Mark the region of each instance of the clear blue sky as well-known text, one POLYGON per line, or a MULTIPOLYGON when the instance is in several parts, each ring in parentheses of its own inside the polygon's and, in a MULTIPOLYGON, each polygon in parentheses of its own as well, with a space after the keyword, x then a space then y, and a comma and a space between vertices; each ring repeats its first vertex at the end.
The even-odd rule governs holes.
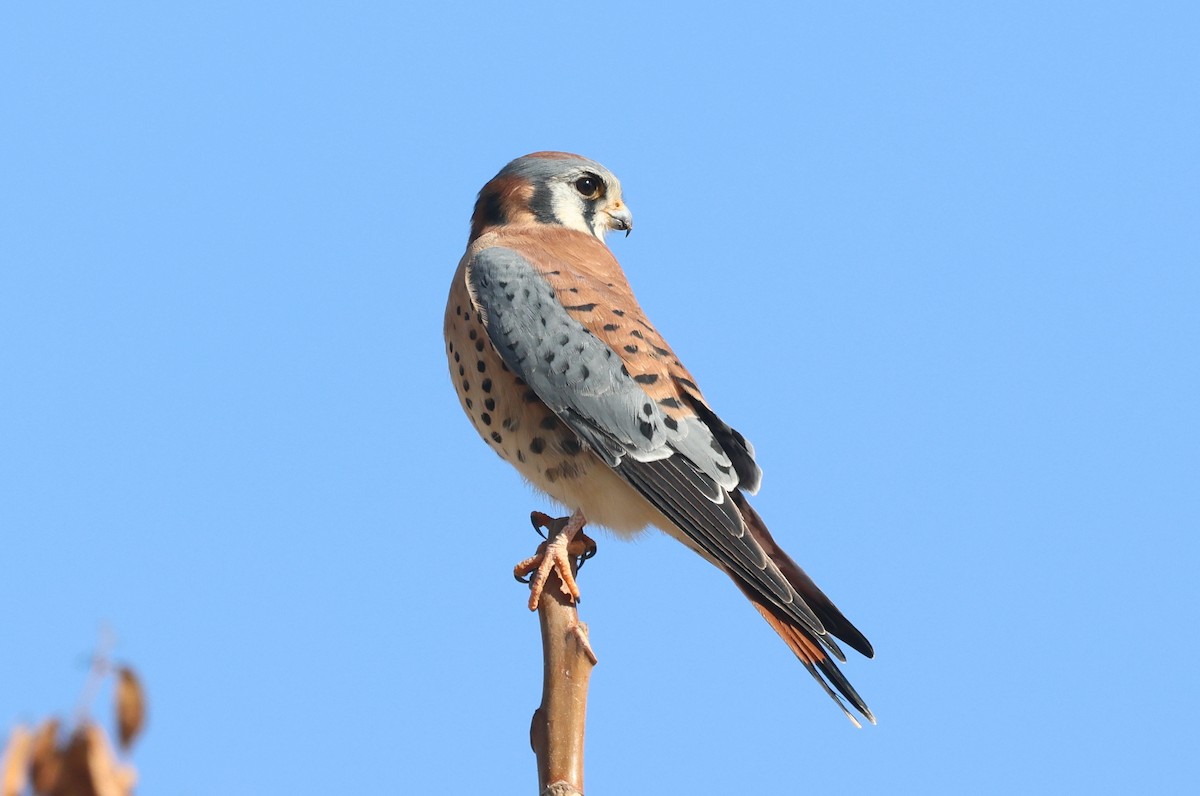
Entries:
POLYGON ((1200 470, 1200 12, 1186 3, 616 4, 207 3, 6 4, 0 13, 0 580, 0 723, 70 709, 102 622, 143 676, 151 699, 149 732, 135 755, 146 794, 431 792, 450 778, 506 795, 535 792, 527 729, 541 683, 536 623, 509 568, 535 547, 527 512, 548 507, 478 440, 455 401, 442 357, 441 311, 477 189, 512 157, 544 148, 578 151, 621 176, 637 230, 612 244, 646 307, 723 416, 754 441, 767 476, 756 504, 779 538, 874 642, 879 655, 845 667, 881 722, 855 732, 724 576, 657 533, 629 545, 606 539, 581 579, 600 663, 593 681, 587 764, 589 792, 1172 793, 1195 787, 1200 470))

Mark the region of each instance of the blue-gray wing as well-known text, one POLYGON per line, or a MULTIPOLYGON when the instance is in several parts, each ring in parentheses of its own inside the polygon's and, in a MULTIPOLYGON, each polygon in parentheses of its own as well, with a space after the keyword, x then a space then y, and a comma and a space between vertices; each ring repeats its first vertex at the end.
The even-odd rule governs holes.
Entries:
POLYGON ((830 645, 820 621, 746 527, 729 492, 738 488, 738 474, 727 452, 702 417, 693 415, 678 421, 666 417, 658 405, 630 375, 618 354, 565 309, 554 288, 521 253, 502 246, 480 250, 467 265, 467 285, 484 321, 490 340, 505 362, 580 439, 678 527, 695 545, 830 645))

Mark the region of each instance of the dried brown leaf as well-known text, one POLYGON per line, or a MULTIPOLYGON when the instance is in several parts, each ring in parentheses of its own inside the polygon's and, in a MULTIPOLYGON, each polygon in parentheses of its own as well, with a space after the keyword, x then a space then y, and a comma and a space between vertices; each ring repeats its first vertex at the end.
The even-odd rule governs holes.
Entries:
POLYGON ((22 726, 16 726, 11 733, 4 754, 3 774, 0 778, 0 796, 20 796, 26 785, 33 742, 33 737, 29 730, 22 726))
POLYGON ((122 765, 116 758, 107 735, 103 729, 96 725, 90 725, 84 729, 88 740, 88 768, 92 790, 98 796, 129 796, 136 781, 136 771, 131 767, 122 765))
POLYGON ((30 776, 35 793, 44 796, 56 791, 62 768, 62 757, 57 747, 59 724, 58 719, 49 719, 40 726, 34 736, 30 753, 30 776))
POLYGON ((84 725, 73 733, 65 749, 60 753, 61 769, 57 783, 52 792, 55 796, 98 796, 93 782, 90 765, 92 734, 90 730, 92 725, 84 725))
POLYGON ((133 669, 127 666, 122 666, 117 669, 118 680, 116 688, 116 711, 119 743, 123 750, 128 751, 134 740, 144 728, 146 716, 145 696, 139 679, 133 669))

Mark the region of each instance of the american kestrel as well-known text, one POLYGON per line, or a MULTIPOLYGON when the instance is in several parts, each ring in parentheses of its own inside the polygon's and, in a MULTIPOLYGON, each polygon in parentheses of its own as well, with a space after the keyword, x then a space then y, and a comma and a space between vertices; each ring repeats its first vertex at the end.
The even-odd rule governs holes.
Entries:
MULTIPOLYGON (((454 276, 446 309, 444 331, 451 375, 462 406, 481 437, 531 484, 573 512, 565 532, 573 534, 590 522, 627 535, 653 525, 671 535, 728 574, 834 701, 857 723, 837 693, 874 724, 872 713, 832 660, 846 661, 834 636, 869 658, 873 647, 777 543, 744 495, 756 493, 762 477, 751 444, 712 410, 689 372, 648 320, 604 238, 609 230, 631 231, 633 221, 616 176, 594 161, 563 152, 539 152, 513 160, 482 188, 475 205, 467 248, 454 276)), ((575 588, 568 568, 562 578, 575 588)))

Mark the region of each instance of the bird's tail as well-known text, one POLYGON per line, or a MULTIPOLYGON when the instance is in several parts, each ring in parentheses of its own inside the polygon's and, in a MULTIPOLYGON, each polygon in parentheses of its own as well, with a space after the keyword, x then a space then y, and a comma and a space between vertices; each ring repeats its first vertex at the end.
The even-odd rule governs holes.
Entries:
POLYGON ((861 726, 839 697, 839 693, 865 718, 874 725, 876 719, 861 697, 841 672, 832 658, 845 662, 845 656, 831 636, 836 637, 868 658, 873 657, 873 649, 869 641, 837 608, 798 565, 777 545, 761 518, 737 490, 732 496, 750 532, 793 587, 821 622, 826 632, 820 636, 787 614, 748 583, 735 576, 734 580, 763 617, 780 636, 806 668, 856 726, 861 726))

